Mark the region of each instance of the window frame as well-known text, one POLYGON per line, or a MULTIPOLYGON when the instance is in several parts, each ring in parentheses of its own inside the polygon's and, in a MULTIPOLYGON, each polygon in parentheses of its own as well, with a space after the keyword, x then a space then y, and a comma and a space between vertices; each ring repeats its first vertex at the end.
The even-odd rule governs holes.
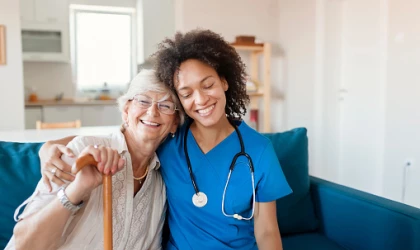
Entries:
MULTIPOLYGON (((71 4, 70 7, 70 50, 73 82, 76 92, 86 93, 91 92, 97 92, 102 88, 80 88, 80 85, 78 85, 77 66, 77 38, 76 17, 78 13, 89 13, 112 14, 116 14, 129 15, 131 19, 131 33, 130 44, 131 52, 130 63, 131 67, 130 72, 130 80, 134 77, 137 72, 137 29, 136 20, 137 20, 135 8, 123 7, 99 6, 93 5, 81 5, 71 4)), ((122 85, 117 87, 113 86, 107 86, 112 92, 116 91, 117 92, 124 90, 128 87, 122 85)))

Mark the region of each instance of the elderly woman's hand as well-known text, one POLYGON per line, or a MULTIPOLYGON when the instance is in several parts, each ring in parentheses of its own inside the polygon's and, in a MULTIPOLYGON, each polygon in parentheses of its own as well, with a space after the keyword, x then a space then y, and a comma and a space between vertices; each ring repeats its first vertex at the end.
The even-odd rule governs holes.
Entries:
POLYGON ((92 166, 88 166, 81 169, 76 175, 75 179, 66 189, 70 193, 66 193, 72 201, 78 202, 82 200, 92 192, 92 190, 101 185, 103 180, 102 175, 104 174, 108 174, 112 175, 119 171, 123 169, 125 162, 118 152, 118 151, 108 147, 100 146, 87 146, 81 153, 79 156, 80 157, 91 154, 98 163, 97 167, 92 166))
MULTIPOLYGON (((47 142, 40 148, 39 155, 41 163, 41 172, 43 181, 50 191, 52 190, 51 181, 60 186, 64 185, 66 181, 72 182, 75 178, 71 173, 71 166, 61 159, 63 155, 70 157, 75 157, 71 149, 66 147, 67 143, 71 141, 74 137, 67 137, 62 139, 47 142)), ((112 149, 100 146, 100 150, 94 149, 92 146, 85 149, 85 152, 89 151, 98 163, 98 172, 106 174, 110 172, 113 174, 124 167, 124 161, 119 161, 116 165, 113 161, 114 157, 113 156, 115 152, 105 152, 112 149)))
POLYGON ((92 155, 97 163, 98 161, 97 167, 97 171, 102 174, 110 174, 112 175, 119 171, 123 168, 125 163, 124 160, 117 151, 112 148, 99 145, 89 145, 81 152, 79 158, 83 156, 88 154, 92 155))

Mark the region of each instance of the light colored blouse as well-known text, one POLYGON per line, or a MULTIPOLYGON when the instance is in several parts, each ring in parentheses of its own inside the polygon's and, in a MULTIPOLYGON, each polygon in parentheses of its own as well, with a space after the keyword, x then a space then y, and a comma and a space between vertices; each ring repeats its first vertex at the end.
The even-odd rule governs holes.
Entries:
MULTIPOLYGON (((160 163, 156 154, 150 164, 148 174, 140 191, 134 197, 134 190, 132 164, 125 140, 124 135, 119 131, 106 137, 95 137, 83 136, 75 138, 67 145, 77 157, 86 146, 96 144, 114 148, 125 157, 126 166, 112 177, 113 227, 113 243, 114 249, 161 249, 161 238, 166 208, 166 190, 159 171, 160 163)), ((103 217, 102 184, 93 191, 83 207, 69 219, 62 235, 60 249, 103 249, 103 217)), ((15 218, 23 204, 27 204, 23 213, 19 216, 20 220, 40 210, 57 197, 59 187, 53 183, 53 189, 51 194, 41 180, 40 180, 34 193, 15 211, 15 218)), ((5 249, 15 249, 14 235, 5 249)), ((63 156, 63 160, 72 166, 76 158, 71 158, 63 156)))

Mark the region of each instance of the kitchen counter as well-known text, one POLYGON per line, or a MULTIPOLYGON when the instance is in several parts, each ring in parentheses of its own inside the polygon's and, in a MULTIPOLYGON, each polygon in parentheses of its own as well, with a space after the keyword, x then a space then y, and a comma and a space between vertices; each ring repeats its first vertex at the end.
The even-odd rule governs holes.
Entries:
POLYGON ((60 139, 68 136, 77 135, 89 135, 96 136, 107 135, 111 133, 120 129, 120 126, 94 126, 90 127, 73 128, 63 129, 50 129, 38 130, 34 129, 18 130, 10 130, 0 131, 0 141, 28 142, 44 142, 48 140, 60 139))
POLYGON ((106 100, 80 100, 64 99, 59 101, 53 100, 41 100, 34 102, 30 102, 26 101, 25 103, 25 107, 31 107, 50 106, 59 106, 80 105, 85 105, 83 106, 90 105, 117 105, 117 103, 116 99, 106 100))

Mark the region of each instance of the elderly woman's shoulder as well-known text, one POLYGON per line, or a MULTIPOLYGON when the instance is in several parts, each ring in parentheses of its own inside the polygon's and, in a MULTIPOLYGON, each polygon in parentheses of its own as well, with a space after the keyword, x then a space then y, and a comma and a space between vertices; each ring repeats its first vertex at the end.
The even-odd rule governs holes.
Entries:
POLYGON ((68 146, 70 147, 74 147, 83 148, 90 145, 96 145, 111 146, 113 138, 112 135, 90 136, 79 135, 74 138, 73 139, 73 140, 69 142, 68 146))

